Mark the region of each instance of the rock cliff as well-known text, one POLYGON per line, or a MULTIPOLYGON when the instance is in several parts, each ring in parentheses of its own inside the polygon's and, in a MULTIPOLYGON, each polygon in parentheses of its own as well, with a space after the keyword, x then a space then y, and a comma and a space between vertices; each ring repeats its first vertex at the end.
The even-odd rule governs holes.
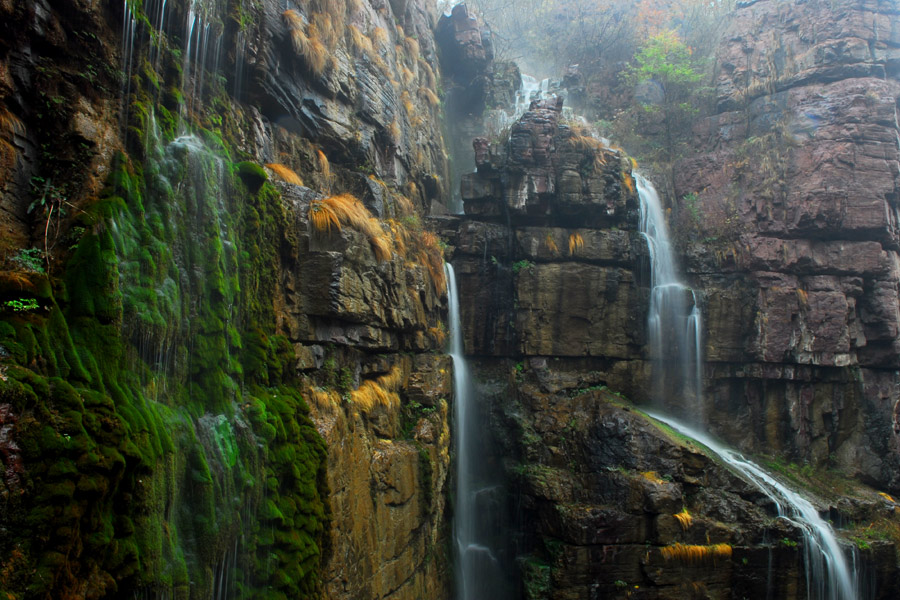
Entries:
POLYGON ((439 244, 419 220, 433 204, 446 204, 448 176, 439 120, 438 67, 432 36, 434 8, 429 2, 241 1, 150 0, 118 2, 0 2, 0 357, 0 494, 0 590, 8 598, 217 597, 441 598, 448 596, 445 505, 449 459, 449 361, 442 355, 445 294, 439 244))
MULTIPOLYGON (((466 349, 476 364, 486 426, 513 493, 507 510, 521 518, 520 535, 495 549, 499 555, 518 555, 524 597, 762 597, 805 597, 807 592, 797 535, 754 488, 702 453, 673 439, 616 397, 621 392, 640 402, 649 401, 651 373, 646 326, 649 287, 648 250, 638 230, 638 206, 631 158, 591 134, 579 120, 563 118, 559 99, 535 102, 502 139, 474 138, 475 172, 462 175, 460 191, 466 216, 436 220, 451 243, 460 290, 466 349), (693 548, 694 558, 679 559, 675 544, 693 548)), ((896 365, 881 350, 891 346, 894 251, 889 232, 834 224, 823 218, 819 227, 783 216, 806 200, 800 195, 768 203, 763 178, 785 173, 784 155, 774 156, 784 133, 775 115, 791 114, 783 101, 769 99, 755 126, 769 125, 776 133, 751 135, 724 100, 718 115, 695 125, 695 137, 706 144, 714 134, 720 145, 676 165, 678 194, 694 196, 699 215, 694 223, 676 210, 672 217, 687 253, 688 275, 701 300, 704 317, 706 409, 715 432, 744 449, 778 457, 767 464, 817 499, 817 506, 836 520, 858 524, 843 535, 855 536, 874 586, 865 594, 888 598, 897 578, 895 547, 859 532, 896 530, 893 499, 852 481, 856 478, 890 492, 894 486, 892 412, 897 395, 890 391, 896 365), (714 162, 725 156, 745 163, 736 167, 714 162), (801 471, 792 461, 809 461, 801 471)), ((860 195, 884 199, 857 213, 854 224, 892 214, 892 194, 897 148, 893 96, 885 96, 885 116, 871 115, 881 125, 864 129, 881 141, 882 173, 860 195)), ((809 197, 829 171, 810 166, 824 154, 812 151, 792 174, 809 197)), ((739 9, 728 33, 731 43, 760 16, 743 16, 739 9)), ((820 110, 839 120, 837 107, 853 105, 841 90, 820 110)), ((855 89, 882 88, 893 84, 875 79, 855 89)), ((803 140, 793 140, 789 150, 807 152, 803 140)), ((777 21, 793 32, 782 6, 777 21)), ((681 398, 668 398, 669 409, 679 411, 681 398)), ((841 185, 855 175, 849 162, 841 185)), ((845 187, 846 203, 861 206, 845 187)), ((824 103, 831 95, 803 96, 824 103)), ((791 10, 814 10, 804 2, 791 10)))
POLYGON ((897 141, 897 63, 900 44, 896 30, 897 6, 889 2, 772 2, 763 0, 737 8, 717 52, 717 114, 694 124, 693 146, 697 152, 676 165, 675 195, 693 197, 700 220, 685 227, 689 237, 709 242, 688 244, 688 269, 704 293, 709 412, 712 426, 723 436, 746 449, 775 451, 815 465, 835 465, 848 474, 893 491, 898 491, 898 311, 897 199, 900 152, 897 141))

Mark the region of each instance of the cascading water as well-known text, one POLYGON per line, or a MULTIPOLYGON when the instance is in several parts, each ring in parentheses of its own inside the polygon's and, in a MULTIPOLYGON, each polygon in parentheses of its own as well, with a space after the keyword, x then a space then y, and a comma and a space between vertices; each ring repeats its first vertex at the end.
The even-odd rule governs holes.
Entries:
POLYGON ((676 267, 663 212, 656 190, 648 180, 635 172, 641 212, 640 229, 648 244, 651 266, 651 289, 648 328, 651 356, 654 363, 653 396, 656 401, 665 403, 669 399, 676 401, 675 405, 691 414, 693 422, 702 423, 701 318, 694 291, 680 280, 676 267))
POLYGON ((137 20, 130 4, 128 0, 124 0, 123 5, 123 21, 121 55, 122 55, 122 71, 125 75, 120 93, 120 104, 122 107, 122 123, 127 125, 128 119, 128 104, 130 93, 131 78, 134 59, 135 38, 137 25, 137 20))
POLYGON ((806 572, 807 597, 812 600, 851 600, 863 597, 859 586, 856 567, 850 568, 843 551, 831 527, 820 516, 811 503, 776 480, 755 464, 736 452, 723 446, 705 434, 667 417, 658 414, 648 413, 654 418, 665 423, 677 431, 703 444, 752 483, 775 503, 779 515, 801 530, 804 538, 804 556, 806 572))
MULTIPOLYGON (((641 231, 648 243, 651 265, 651 292, 648 325, 651 354, 654 361, 653 398, 658 401, 673 400, 668 407, 678 407, 690 414, 695 423, 702 424, 701 316, 693 290, 681 281, 677 272, 661 205, 657 194, 651 183, 639 174, 635 174, 641 209, 641 231)), ((811 600, 852 600, 860 597, 855 568, 851 570, 831 528, 808 501, 779 482, 756 465, 739 454, 722 446, 703 433, 664 416, 650 413, 654 417, 706 446, 758 488, 775 503, 779 515, 801 529, 804 539, 807 597, 811 600)))
POLYGON ((502 600, 509 597, 509 588, 505 571, 492 542, 500 536, 508 535, 508 531, 503 531, 504 511, 503 505, 505 494, 503 488, 491 474, 483 442, 487 436, 478 417, 478 409, 464 352, 457 286, 453 268, 448 262, 445 267, 448 282, 450 349, 454 371, 455 411, 455 427, 456 488, 453 529, 456 553, 455 577, 456 585, 456 599, 461 600, 502 600))

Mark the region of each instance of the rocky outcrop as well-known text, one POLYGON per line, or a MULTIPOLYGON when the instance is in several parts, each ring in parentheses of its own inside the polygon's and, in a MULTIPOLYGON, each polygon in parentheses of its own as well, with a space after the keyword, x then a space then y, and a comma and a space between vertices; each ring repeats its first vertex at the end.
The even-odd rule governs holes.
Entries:
MULTIPOLYGON (((752 597, 805 598, 807 585, 801 553, 802 533, 784 519, 776 519, 772 501, 710 456, 704 448, 685 440, 629 406, 604 386, 570 380, 557 362, 542 357, 528 359, 510 371, 503 363, 482 363, 481 378, 508 381, 508 389, 481 389, 502 429, 502 448, 516 475, 520 501, 516 507, 530 534, 519 547, 524 598, 648 597, 653 598, 719 598, 752 597)), ((895 553, 891 543, 867 543, 866 557, 872 578, 878 582, 872 597, 890 598, 896 583, 895 553)), ((881 519, 894 508, 870 490, 829 500, 859 519, 881 519)))
POLYGON ((456 184, 462 175, 474 169, 471 139, 489 134, 491 126, 488 116, 491 108, 499 107, 507 109, 515 103, 515 96, 521 85, 521 74, 514 62, 494 62, 493 42, 489 28, 461 2, 438 20, 434 38, 441 51, 441 64, 446 96, 445 105, 445 125, 449 134, 448 146, 451 158, 452 193, 454 197, 454 209, 462 208, 456 184))
POLYGON ((785 3, 760 1, 736 10, 717 55, 718 113, 694 125, 695 156, 681 161, 676 168, 675 195, 697 194, 696 213, 703 216, 684 237, 712 240, 705 248, 689 243, 689 270, 704 292, 710 411, 717 432, 747 449, 774 449, 813 464, 831 464, 867 481, 897 491, 900 442, 891 424, 896 421, 898 348, 896 331, 900 330, 897 215, 900 150, 897 143, 896 99, 900 90, 896 78, 900 40, 891 24, 897 8, 887 2, 785 3))

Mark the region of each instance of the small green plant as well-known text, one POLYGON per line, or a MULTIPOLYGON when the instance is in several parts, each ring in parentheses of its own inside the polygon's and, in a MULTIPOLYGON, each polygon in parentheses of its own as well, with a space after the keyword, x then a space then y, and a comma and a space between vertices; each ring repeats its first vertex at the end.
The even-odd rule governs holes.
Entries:
POLYGON ((517 273, 524 269, 528 269, 529 271, 533 271, 534 263, 526 259, 524 259, 514 263, 512 266, 512 272, 517 273))
POLYGON ((619 590, 624 589, 628 587, 628 583, 622 580, 617 580, 614 582, 614 586, 619 590))
POLYGON ((15 312, 24 312, 38 309, 39 307, 38 301, 34 298, 21 298, 17 299, 9 300, 3 303, 4 307, 15 312))
POLYGON ((784 547, 791 548, 795 548, 798 546, 798 542, 797 542, 786 537, 785 537, 780 540, 781 545, 784 547))
POLYGON ((29 248, 27 249, 22 249, 14 256, 10 259, 15 265, 24 270, 39 273, 44 273, 44 256, 43 251, 37 248, 29 248))
POLYGON ((340 369, 338 384, 337 386, 342 395, 347 394, 354 389, 354 376, 352 371, 347 366, 340 369))

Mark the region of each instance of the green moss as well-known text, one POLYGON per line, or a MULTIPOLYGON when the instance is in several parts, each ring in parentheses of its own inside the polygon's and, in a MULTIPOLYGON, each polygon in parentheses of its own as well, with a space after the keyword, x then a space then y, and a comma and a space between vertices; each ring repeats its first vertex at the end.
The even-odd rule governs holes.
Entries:
MULTIPOLYGON (((19 418, 17 438, 28 469, 19 494, 4 509, 14 525, 0 541, 0 571, 25 563, 31 570, 11 576, 10 593, 47 597, 75 596, 88 572, 115 583, 115 596, 129 597, 139 590, 167 589, 182 597, 211 595, 216 565, 240 540, 241 550, 232 578, 238 598, 317 597, 328 515, 324 446, 293 379, 294 350, 286 337, 276 334, 272 290, 277 288, 286 218, 279 194, 258 165, 243 162, 232 175, 226 142, 219 133, 201 134, 217 151, 179 141, 163 147, 177 129, 175 113, 156 107, 144 90, 137 91, 130 115, 132 156, 121 154, 115 158, 105 190, 77 217, 84 230, 59 279, 46 285, 46 312, 2 317, 0 342, 9 354, 8 381, 0 381, 0 403, 8 403, 19 418)), ((150 73, 141 72, 142 84, 156 90, 150 73)))
POLYGON ((236 173, 253 193, 258 190, 268 179, 267 173, 259 164, 247 161, 236 164, 236 173))

